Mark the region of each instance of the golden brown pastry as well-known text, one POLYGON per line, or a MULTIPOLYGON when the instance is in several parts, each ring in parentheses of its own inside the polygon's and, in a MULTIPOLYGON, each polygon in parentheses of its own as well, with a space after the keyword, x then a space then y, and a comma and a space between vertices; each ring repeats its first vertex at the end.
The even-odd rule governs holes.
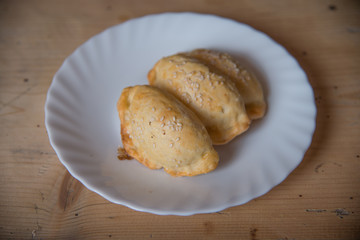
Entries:
POLYGON ((196 115, 177 99, 171 95, 155 87, 151 86, 140 85, 140 86, 129 87, 124 89, 117 104, 121 125, 121 134, 123 146, 128 154, 146 166, 152 169, 158 169, 162 168, 171 175, 176 176, 192 176, 210 172, 216 168, 219 160, 218 155, 211 144, 211 140, 204 126, 196 115))
POLYGON ((263 90, 259 82, 254 75, 243 67, 232 57, 229 54, 207 49, 198 49, 184 54, 187 56, 194 57, 205 64, 211 68, 219 74, 227 77, 234 82, 244 100, 247 113, 250 119, 258 119, 263 117, 266 109, 266 105, 264 97, 263 90))
POLYGON ((238 135, 247 130, 250 124, 250 120, 245 109, 244 101, 234 83, 225 76, 219 73, 207 65, 195 58, 184 54, 178 54, 160 59, 148 74, 148 80, 150 84, 165 90, 171 93, 181 100, 187 106, 196 113, 205 126, 212 140, 213 144, 224 144, 228 142, 238 135))

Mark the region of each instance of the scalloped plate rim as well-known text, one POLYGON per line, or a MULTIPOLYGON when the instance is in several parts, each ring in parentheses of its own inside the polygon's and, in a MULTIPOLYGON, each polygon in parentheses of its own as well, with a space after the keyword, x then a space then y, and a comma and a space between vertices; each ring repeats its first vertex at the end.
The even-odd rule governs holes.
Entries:
MULTIPOLYGON (((122 25, 129 24, 134 21, 141 21, 147 18, 180 15, 190 15, 202 17, 208 17, 217 18, 223 21, 227 21, 241 25, 248 28, 249 30, 254 31, 262 35, 268 39, 274 44, 283 49, 288 55, 291 58, 295 61, 298 66, 299 70, 303 72, 307 78, 305 71, 301 67, 297 60, 281 45, 275 41, 268 35, 246 24, 224 17, 211 14, 207 14, 187 12, 173 13, 175 12, 168 12, 166 13, 154 14, 146 15, 141 17, 128 20, 122 23, 110 27, 95 35, 83 43, 78 47, 64 60, 59 69, 55 74, 49 88, 45 103, 45 124, 50 142, 60 161, 66 168, 74 178, 78 179, 84 186, 108 200, 112 202, 126 206, 137 211, 152 213, 160 215, 172 215, 187 216, 195 214, 218 212, 228 208, 244 204, 269 192, 287 178, 290 174, 301 162, 304 155, 311 144, 316 125, 316 106, 313 98, 313 125, 311 130, 310 128, 310 138, 303 152, 302 157, 297 163, 295 167, 288 171, 286 175, 281 180, 266 191, 262 191, 256 195, 244 201, 233 202, 232 204, 225 203, 221 206, 203 209, 195 212, 180 211, 166 211, 154 210, 139 206, 132 205, 131 203, 124 202, 117 199, 113 199, 100 191, 87 182, 83 176, 79 176, 73 168, 70 163, 63 159, 60 147, 53 143, 55 138, 51 129, 49 122, 49 107, 51 99, 52 91, 54 91, 54 84, 59 73, 68 60, 82 47, 100 35, 117 28, 122 25)), ((313 96, 313 91, 309 82, 305 82, 310 86, 311 94, 313 96)))

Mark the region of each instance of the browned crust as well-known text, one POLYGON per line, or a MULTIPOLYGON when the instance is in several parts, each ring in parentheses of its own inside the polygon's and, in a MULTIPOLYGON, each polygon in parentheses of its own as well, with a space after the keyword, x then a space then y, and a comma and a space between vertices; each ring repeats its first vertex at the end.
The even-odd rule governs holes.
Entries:
MULTIPOLYGON (((182 169, 169 169, 157 163, 155 163, 144 157, 141 152, 137 149, 137 145, 134 144, 132 132, 131 119, 128 117, 131 106, 130 105, 133 99, 134 94, 136 94, 136 89, 131 89, 137 87, 129 87, 124 89, 118 101, 117 106, 121 123, 121 135, 123 146, 127 153, 129 155, 145 166, 151 169, 158 169, 163 168, 169 175, 176 176, 193 176, 207 173, 213 170, 217 167, 219 158, 217 152, 213 148, 209 151, 206 151, 202 157, 202 159, 197 162, 193 165, 188 170, 182 169)), ((169 97, 173 97, 170 94, 169 97)), ((195 115, 192 117, 196 117, 195 115)))
MULTIPOLYGON (((243 119, 242 123, 239 123, 232 127, 226 134, 227 138, 223 138, 224 134, 220 133, 217 129, 211 129, 210 130, 208 126, 207 129, 212 139, 213 145, 222 145, 227 143, 231 141, 236 137, 246 131, 247 131, 251 124, 251 119, 247 115, 247 119, 243 119)), ((160 59, 147 74, 148 81, 150 85, 156 86, 156 69, 160 61, 160 59)), ((262 117, 260 108, 259 108, 257 104, 253 109, 251 105, 249 109, 245 108, 246 113, 251 112, 255 117, 252 119, 260 118, 262 117)), ((201 61, 198 59, 201 63, 209 67, 215 71, 217 71, 214 67, 210 66, 205 62, 201 61)), ((187 104, 180 99, 178 100, 182 101, 186 106, 187 104)))
MULTIPOLYGON (((221 53, 217 51, 205 49, 197 49, 190 52, 189 53, 189 54, 210 67, 215 71, 218 71, 220 75, 221 74, 227 75, 230 80, 231 78, 239 89, 240 89, 237 84, 237 80, 233 79, 224 69, 219 69, 210 62, 206 60, 206 55, 208 54, 212 54, 221 53), (193 53, 197 53, 195 55, 191 54, 193 53), (199 57, 199 55, 201 55, 204 57, 199 57), (198 56, 196 55, 199 54, 198 56)), ((250 119, 253 120, 262 118, 265 114, 267 105, 265 101, 265 100, 262 102, 257 102, 245 103, 245 105, 246 111, 250 119)), ((226 53, 222 53, 228 60, 234 63, 239 68, 243 68, 239 62, 232 56, 226 53)), ((263 90, 261 84, 256 80, 258 84, 258 86, 261 90, 263 93, 263 90)), ((253 76, 254 79, 256 79, 253 73, 249 72, 249 74, 253 76)), ((215 58, 219 59, 219 56, 215 58)))
POLYGON ((118 156, 117 156, 119 160, 132 160, 133 158, 129 155, 128 154, 124 148, 120 147, 118 149, 118 156))
MULTIPOLYGON (((240 135, 239 133, 243 133, 244 132, 250 127, 251 121, 250 121, 239 124, 238 124, 232 128, 232 131, 228 132, 227 135, 228 137, 225 139, 221 139, 219 135, 218 137, 217 135, 216 142, 213 141, 213 145, 223 145, 231 141, 236 137, 240 135)), ((214 136, 216 136, 215 134, 214 136)))
MULTIPOLYGON (((210 172, 217 168, 218 164, 218 160, 217 162, 213 162, 213 164, 209 165, 207 165, 207 168, 204 168, 200 171, 194 171, 190 173, 188 172, 184 172, 174 171, 170 169, 164 168, 165 171, 172 176, 176 177, 183 176, 192 176, 209 173, 210 172)), ((206 159, 211 158, 218 158, 218 153, 213 149, 212 151, 208 153, 204 156, 204 160, 206 161, 206 159)))
POLYGON ((258 119, 262 118, 265 114, 267 106, 266 107, 266 103, 252 103, 250 104, 246 104, 246 109, 249 116, 251 116, 251 119, 255 120, 258 119))
POLYGON ((149 71, 147 75, 148 81, 150 85, 153 85, 155 81, 156 77, 156 73, 154 69, 155 67, 149 71))
POLYGON ((124 148, 128 154, 129 155, 144 165, 151 169, 158 169, 162 167, 152 163, 147 159, 140 156, 135 147, 132 140, 129 136, 128 132, 130 132, 130 130, 129 125, 125 119, 125 114, 127 110, 128 112, 129 107, 129 103, 128 100, 130 91, 132 87, 129 87, 124 89, 122 93, 120 98, 117 103, 117 109, 119 113, 119 117, 122 124, 121 125, 121 135, 122 141, 124 148))

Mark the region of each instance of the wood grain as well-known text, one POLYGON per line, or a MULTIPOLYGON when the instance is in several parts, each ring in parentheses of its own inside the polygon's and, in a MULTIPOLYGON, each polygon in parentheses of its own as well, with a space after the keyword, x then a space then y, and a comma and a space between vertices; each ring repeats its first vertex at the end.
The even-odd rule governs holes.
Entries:
POLYGON ((221 0, 145 1, 6 1, 2 0, 0 7, 0 239, 231 239, 360 239, 360 45, 360 1, 338 1, 334 0, 312 1, 227 1, 221 0), (306 72, 314 89, 318 111, 317 125, 312 144, 298 168, 283 182, 268 193, 244 205, 233 207, 217 213, 196 215, 187 217, 171 216, 160 216, 135 211, 123 206, 111 203, 85 188, 80 182, 73 178, 61 164, 49 143, 44 124, 44 105, 47 90, 55 73, 67 56, 87 39, 109 27, 135 17, 169 11, 175 12, 186 11, 215 14, 246 23, 267 34, 286 48, 299 62, 306 72))

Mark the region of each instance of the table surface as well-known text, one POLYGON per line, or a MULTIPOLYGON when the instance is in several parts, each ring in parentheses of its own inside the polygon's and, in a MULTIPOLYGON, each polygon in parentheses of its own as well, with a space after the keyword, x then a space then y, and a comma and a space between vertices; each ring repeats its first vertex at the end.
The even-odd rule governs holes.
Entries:
POLYGON ((149 1, 69 1, 0 1, 0 200, 0 239, 224 239, 360 239, 360 21, 360 1, 258 1, 194 0, 172 1, 161 0, 149 1), (243 205, 229 208, 217 213, 188 216, 162 216, 134 211, 124 206, 113 204, 83 186, 78 180, 74 179, 59 161, 49 142, 44 123, 44 104, 47 92, 54 74, 67 56, 86 40, 107 28, 133 18, 155 13, 189 11, 215 14, 248 24, 267 34, 286 48, 299 62, 305 71, 314 90, 317 109, 316 128, 312 143, 300 165, 279 185, 266 194, 243 205))

